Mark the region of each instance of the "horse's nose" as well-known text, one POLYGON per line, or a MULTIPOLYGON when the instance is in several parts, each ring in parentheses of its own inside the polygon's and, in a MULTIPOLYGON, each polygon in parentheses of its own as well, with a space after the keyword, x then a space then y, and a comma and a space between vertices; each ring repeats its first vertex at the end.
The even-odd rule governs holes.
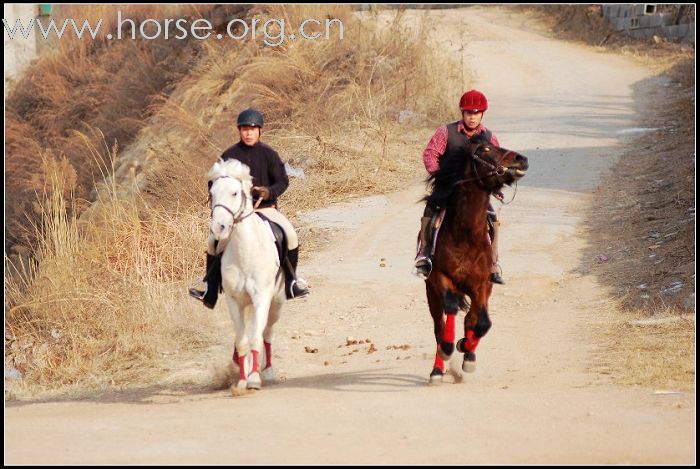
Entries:
POLYGON ((211 228, 211 233, 218 238, 223 235, 224 231, 225 233, 226 225, 224 224, 214 222, 216 223, 212 223, 211 228))
POLYGON ((520 164, 520 169, 524 171, 528 169, 529 165, 527 157, 519 154, 516 157, 516 162, 520 164))

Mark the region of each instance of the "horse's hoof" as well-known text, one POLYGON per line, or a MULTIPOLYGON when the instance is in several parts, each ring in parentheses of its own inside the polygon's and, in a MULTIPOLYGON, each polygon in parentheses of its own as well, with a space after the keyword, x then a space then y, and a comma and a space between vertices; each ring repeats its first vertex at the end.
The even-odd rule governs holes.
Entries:
POLYGON ((429 385, 436 386, 441 385, 443 382, 444 372, 438 368, 434 368, 430 375, 429 381, 429 385))
POLYGON ((464 361, 463 360, 462 369, 463 371, 468 373, 472 373, 476 371, 476 362, 464 361))
POLYGON ((255 392, 246 388, 245 383, 241 388, 240 385, 240 381, 239 381, 238 385, 233 385, 230 387, 230 391, 233 397, 240 397, 248 395, 255 392))
POLYGON ((464 359, 462 365, 462 369, 464 372, 473 373, 476 369, 476 358, 475 353, 467 350, 464 354, 464 359))
POLYGON ((453 368, 451 364, 450 365, 446 373, 452 376, 455 384, 458 384, 463 382, 464 378, 462 373, 458 370, 453 368))
POLYGON ((262 381, 265 383, 273 383, 275 380, 274 372, 273 371, 272 366, 270 366, 261 371, 261 375, 262 381))
POLYGON ((248 375, 247 384, 247 389, 253 389, 257 390, 261 389, 261 383, 262 385, 260 374, 257 372, 252 372, 249 377, 248 375))

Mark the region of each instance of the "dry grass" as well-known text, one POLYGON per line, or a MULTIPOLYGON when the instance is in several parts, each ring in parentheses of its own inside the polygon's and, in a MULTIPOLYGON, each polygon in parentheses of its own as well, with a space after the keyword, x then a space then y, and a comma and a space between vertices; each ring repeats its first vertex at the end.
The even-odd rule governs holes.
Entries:
MULTIPOLYGON (((660 127, 659 131, 632 139, 628 146, 629 150, 602 182, 586 218, 591 246, 585 256, 588 260, 586 268, 595 272, 604 284, 611 285, 616 293, 616 313, 601 332, 609 344, 601 355, 607 366, 620 383, 690 390, 695 386, 695 230, 694 107, 692 103, 694 63, 686 58, 677 57, 678 63, 667 72, 674 94, 663 94, 650 106, 658 111, 642 125, 651 128, 660 127), (606 262, 598 263, 593 261, 601 252, 608 257, 606 262)), ((649 90, 641 84, 637 93, 648 97, 649 90)), ((651 105, 640 96, 645 106, 651 105)))
POLYGON ((673 308, 664 308, 656 309, 656 314, 651 318, 648 310, 625 310, 621 313, 621 308, 617 307, 612 315, 602 324, 596 327, 596 335, 602 338, 605 346, 603 351, 599 353, 596 371, 613 376, 618 384, 652 387, 658 390, 673 391, 692 391, 695 387, 695 331, 696 327, 695 316, 673 308))
MULTIPOLYGON (((80 201, 75 208, 81 211, 93 197, 92 191, 95 181, 102 180, 98 168, 109 161, 109 151, 115 143, 122 149, 132 142, 149 117, 157 111, 159 99, 170 94, 179 80, 187 74, 199 55, 201 43, 194 40, 137 40, 107 41, 103 39, 77 39, 73 36, 67 35, 33 62, 20 81, 13 85, 6 98, 6 167, 8 200, 6 217, 7 229, 6 250, 14 245, 29 245, 32 233, 26 231, 26 215, 36 223, 39 215, 32 211, 36 191, 41 190, 44 182, 34 177, 39 153, 49 153, 58 159, 65 158, 76 171, 75 197, 80 201), (99 149, 99 160, 86 158, 82 137, 75 132, 88 135, 92 145, 99 149)), ((58 23, 64 18, 89 18, 94 25, 100 17, 108 24, 115 19, 115 7, 110 5, 94 6, 60 6, 56 8, 58 23)), ((166 5, 149 6, 119 6, 125 17, 137 19, 171 17, 180 6, 166 5)))
POLYGON ((195 241, 201 234, 199 219, 193 214, 161 214, 146 211, 137 199, 128 204, 111 193, 101 204, 101 210, 90 224, 80 223, 68 208, 64 197, 61 176, 54 161, 46 158, 45 165, 54 190, 46 190, 40 205, 41 223, 35 227, 37 244, 33 247, 36 257, 27 264, 11 264, 5 259, 9 275, 5 277, 6 300, 5 364, 23 373, 23 382, 18 388, 29 394, 45 389, 73 388, 91 389, 147 383, 162 375, 161 352, 201 346, 210 341, 205 321, 200 325, 193 321, 194 311, 181 307, 185 294, 175 280, 190 274, 201 250, 195 241))
MULTIPOLYGON (((202 210, 206 200, 205 173, 216 157, 239 139, 234 124, 238 113, 251 105, 260 109, 267 118, 262 140, 274 147, 291 167, 304 170, 304 179, 292 178, 289 190, 280 199, 280 209, 296 223, 297 212, 317 208, 354 195, 389 192, 399 188, 408 180, 421 178, 423 171, 417 152, 428 136, 416 133, 416 128, 449 112, 456 88, 451 88, 452 68, 431 55, 426 37, 431 24, 423 22, 419 28, 407 23, 400 11, 365 13, 361 20, 348 6, 280 6, 261 7, 255 14, 263 18, 286 18, 288 24, 298 24, 302 18, 340 18, 345 26, 344 40, 296 42, 273 48, 249 42, 238 48, 226 42, 205 42, 206 52, 196 67, 162 106, 157 116, 141 132, 152 137, 140 139, 149 142, 121 160, 139 160, 135 165, 142 178, 139 183, 153 205, 169 211, 177 202, 181 210, 202 210), (399 115, 406 110, 411 112, 407 123, 398 123, 399 115), (145 169, 143 153, 147 154, 149 169, 145 169)), ((306 247, 312 241, 302 229, 301 240, 306 247)))
MULTIPOLYGON (((424 21, 418 26, 408 23, 401 10, 364 12, 360 20, 343 10, 334 12, 346 26, 346 40, 331 44, 322 42, 308 47, 295 47, 285 52, 285 61, 272 69, 283 70, 282 75, 297 73, 296 81, 308 85, 285 95, 292 99, 287 113, 274 112, 270 128, 265 138, 274 145, 292 166, 304 169, 307 178, 294 184, 281 200, 288 213, 316 208, 351 195, 384 193, 398 189, 408 180, 423 174, 414 134, 418 126, 441 119, 450 112, 454 88, 449 81, 457 79, 448 63, 441 63, 430 52, 427 35, 433 24, 424 21), (402 111, 413 113, 413 121, 408 125, 398 123, 402 111)), ((274 87, 275 75, 268 74, 256 84, 262 109, 276 109, 276 101, 269 91, 274 87)), ((297 11, 297 21, 309 12, 297 11)))
MULTIPOLYGON (((7 193, 23 203, 12 216, 17 228, 10 242, 27 246, 6 257, 6 327, 5 364, 22 372, 23 380, 10 386, 13 395, 26 398, 39 392, 72 393, 93 389, 136 387, 159 380, 167 371, 163 351, 194 354, 211 344, 220 333, 209 320, 203 320, 199 303, 186 300, 186 285, 202 273, 207 217, 205 172, 220 153, 238 140, 233 124, 239 112, 252 104, 263 110, 268 122, 263 137, 293 166, 304 169, 306 178, 294 180, 280 203, 288 216, 354 195, 392 191, 423 173, 416 152, 428 137, 416 127, 446 110, 452 96, 444 96, 450 63, 436 63, 427 50, 426 31, 403 23, 400 12, 372 13, 359 21, 347 6, 260 6, 222 16, 241 18, 247 14, 290 19, 340 17, 346 28, 344 41, 318 41, 272 48, 253 42, 204 41, 193 45, 182 41, 80 45, 40 59, 24 81, 17 83, 8 100, 8 179, 17 182, 7 193), (414 112, 410 125, 396 122, 403 109, 414 112), (32 224, 21 219, 30 208, 32 224), (37 163, 37 155, 43 155, 43 170, 37 163)), ((167 17, 171 10, 141 11, 144 17, 167 17)), ((211 15, 221 17, 221 7, 212 7, 211 15)))
MULTIPOLYGON (((186 201, 201 205, 206 197, 203 170, 227 147, 239 140, 234 125, 237 114, 248 106, 256 106, 267 118, 262 140, 273 146, 290 165, 304 170, 305 180, 293 179, 290 190, 279 200, 286 214, 294 215, 297 211, 312 209, 353 194, 394 191, 408 176, 420 174, 420 160, 406 151, 406 135, 410 136, 416 125, 446 114, 451 97, 444 92, 449 76, 449 64, 438 64, 429 53, 425 39, 429 25, 413 30, 403 20, 400 12, 367 14, 361 22, 349 7, 289 6, 265 6, 260 16, 286 19, 291 24, 299 24, 302 18, 340 18, 345 26, 345 40, 296 42, 273 48, 250 44, 234 50, 227 43, 207 42, 207 57, 189 77, 184 94, 168 101, 159 115, 169 121, 165 128, 170 142, 182 135, 189 136, 189 155, 162 152, 159 158, 165 168, 169 161, 184 161, 186 166, 176 174, 153 170, 143 186, 161 203, 170 200, 186 201), (397 121, 402 110, 409 110, 416 116, 412 126, 400 125, 397 121), (378 27, 388 17, 389 26, 378 27)), ((176 143, 171 149, 184 148, 176 143)))

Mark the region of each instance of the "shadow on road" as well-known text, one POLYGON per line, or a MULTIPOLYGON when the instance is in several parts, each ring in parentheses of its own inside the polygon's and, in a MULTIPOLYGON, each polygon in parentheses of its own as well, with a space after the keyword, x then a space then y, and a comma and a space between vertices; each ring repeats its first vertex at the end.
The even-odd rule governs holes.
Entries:
MULTIPOLYGON (((392 372, 388 367, 371 371, 362 370, 358 371, 302 376, 283 380, 263 387, 262 393, 267 389, 312 389, 342 392, 369 392, 392 393, 427 386, 427 377, 392 372)), ((223 386, 213 383, 209 385, 158 385, 136 390, 97 392, 80 396, 70 396, 5 402, 6 408, 21 407, 29 405, 52 403, 76 403, 92 402, 104 404, 141 404, 145 405, 164 404, 171 404, 185 400, 194 401, 220 398, 229 395, 229 385, 223 386)))
POLYGON ((360 371, 324 374, 287 379, 274 387, 289 388, 319 389, 343 392, 392 392, 426 386, 427 382, 427 377, 398 373, 392 373, 389 367, 372 371, 360 371))

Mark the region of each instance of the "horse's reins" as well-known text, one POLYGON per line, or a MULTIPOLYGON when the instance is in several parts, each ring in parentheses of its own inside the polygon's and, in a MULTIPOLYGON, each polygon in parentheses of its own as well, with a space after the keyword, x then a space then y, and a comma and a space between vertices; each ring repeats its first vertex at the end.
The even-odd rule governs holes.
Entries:
POLYGON ((503 202, 503 201, 499 199, 499 200, 503 205, 507 205, 511 203, 514 199, 517 193, 518 182, 516 179, 515 183, 515 187, 513 195, 510 201, 508 202, 503 202))
MULTIPOLYGON (((243 215, 248 197, 244 191, 241 191, 242 198, 240 207, 235 214, 229 207, 222 204, 215 204, 211 210, 213 218, 213 212, 216 207, 220 207, 226 210, 232 215, 233 219, 233 225, 240 223, 244 219, 253 214, 262 202, 262 197, 258 198, 257 202, 254 203, 253 209, 250 213, 243 215)), ((220 178, 233 178, 232 176, 220 176, 220 178)), ((242 186, 242 182, 240 179, 234 178, 239 181, 242 186)), ((211 195, 209 197, 211 200, 211 195)))

